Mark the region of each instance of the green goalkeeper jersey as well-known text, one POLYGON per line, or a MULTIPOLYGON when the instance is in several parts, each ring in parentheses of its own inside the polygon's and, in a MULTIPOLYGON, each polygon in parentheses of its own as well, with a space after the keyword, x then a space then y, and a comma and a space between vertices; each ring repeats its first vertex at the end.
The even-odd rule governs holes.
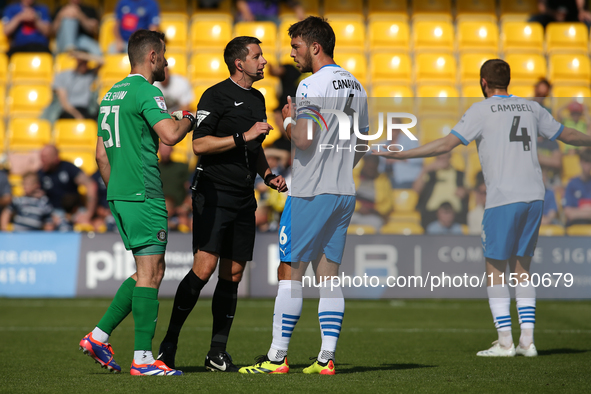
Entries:
POLYGON ((146 80, 142 75, 135 74, 127 77, 113 86, 105 95, 101 102, 98 123, 99 129, 98 134, 103 140, 111 168, 110 176, 107 193, 107 200, 143 201, 147 198, 164 198, 157 157, 159 138, 153 129, 154 125, 164 119, 172 119, 169 114, 161 91, 146 80))

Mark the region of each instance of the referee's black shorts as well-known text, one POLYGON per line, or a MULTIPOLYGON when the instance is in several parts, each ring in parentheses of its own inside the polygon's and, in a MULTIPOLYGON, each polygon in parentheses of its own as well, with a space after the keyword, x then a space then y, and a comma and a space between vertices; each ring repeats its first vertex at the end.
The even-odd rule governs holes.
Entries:
POLYGON ((200 188, 193 196, 193 250, 195 254, 199 250, 217 254, 221 257, 237 261, 252 261, 256 229, 255 219, 256 201, 252 192, 248 195, 212 190, 204 190, 200 188))

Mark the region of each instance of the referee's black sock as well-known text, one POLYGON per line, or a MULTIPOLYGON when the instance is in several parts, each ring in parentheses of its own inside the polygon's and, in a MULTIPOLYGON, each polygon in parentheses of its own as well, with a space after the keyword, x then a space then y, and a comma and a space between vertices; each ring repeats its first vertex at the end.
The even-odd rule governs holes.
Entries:
POLYGON ((179 334, 184 323, 194 307, 199 297, 200 292, 207 282, 200 279, 191 269, 187 275, 183 279, 178 286, 174 301, 171 317, 167 333, 162 342, 171 343, 177 345, 179 334))
POLYGON ((213 297, 212 302, 213 327, 212 332, 212 339, 209 354, 216 355, 220 352, 226 350, 226 345, 236 309, 237 301, 238 282, 233 282, 219 278, 213 297))

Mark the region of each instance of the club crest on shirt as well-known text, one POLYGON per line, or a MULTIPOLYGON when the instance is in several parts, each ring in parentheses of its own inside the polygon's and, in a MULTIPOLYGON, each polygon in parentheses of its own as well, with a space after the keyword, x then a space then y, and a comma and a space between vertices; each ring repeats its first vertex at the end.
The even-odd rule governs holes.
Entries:
POLYGON ((157 233, 157 239, 162 242, 165 242, 167 238, 166 230, 162 229, 157 233))
POLYGON ((164 97, 162 96, 158 96, 154 97, 154 99, 156 102, 159 108, 166 111, 167 109, 166 103, 164 97))

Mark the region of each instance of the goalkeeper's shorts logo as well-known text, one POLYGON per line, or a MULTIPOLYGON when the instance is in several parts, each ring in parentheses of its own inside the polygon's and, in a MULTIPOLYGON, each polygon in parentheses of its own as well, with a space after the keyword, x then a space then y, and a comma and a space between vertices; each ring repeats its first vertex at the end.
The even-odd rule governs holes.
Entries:
POLYGON ((163 229, 162 229, 157 233, 157 237, 159 241, 164 242, 165 242, 167 238, 167 234, 165 230, 163 229))

